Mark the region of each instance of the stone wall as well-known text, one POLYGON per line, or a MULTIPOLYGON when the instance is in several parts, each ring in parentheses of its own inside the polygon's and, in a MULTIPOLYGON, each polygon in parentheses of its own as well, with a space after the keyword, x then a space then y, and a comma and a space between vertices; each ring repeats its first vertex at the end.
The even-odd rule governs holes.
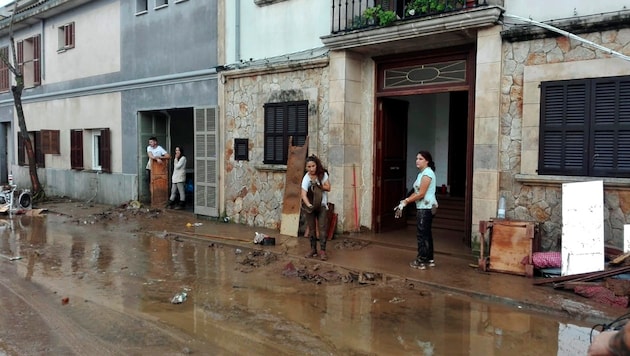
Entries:
MULTIPOLYGON (((617 59, 580 41, 563 37, 556 37, 517 42, 503 42, 504 61, 502 71, 499 155, 500 159, 499 190, 507 199, 507 218, 538 221, 541 227, 542 249, 547 250, 559 250, 562 236, 562 182, 579 181, 580 177, 543 177, 536 174, 537 163, 540 91, 538 86, 541 80, 561 80, 603 76, 630 75, 630 63, 617 59)), ((606 182, 616 179, 604 179, 604 220, 606 244, 623 247, 623 225, 630 223, 630 191, 622 187, 630 183, 617 178, 615 183, 606 182)), ((583 34, 579 37, 626 54, 630 54, 630 28, 583 34)), ((581 177, 582 181, 594 178, 581 177)))
POLYGON ((326 168, 328 164, 327 159, 329 110, 328 105, 328 58, 286 65, 264 66, 262 68, 231 71, 224 76, 224 92, 225 150, 224 154, 225 166, 225 214, 232 222, 274 229, 280 229, 282 207, 285 185, 286 165, 263 165, 264 149, 264 104, 268 103, 305 100, 309 100, 309 154, 317 154, 326 168), (249 161, 234 161, 234 138, 249 138, 249 161))

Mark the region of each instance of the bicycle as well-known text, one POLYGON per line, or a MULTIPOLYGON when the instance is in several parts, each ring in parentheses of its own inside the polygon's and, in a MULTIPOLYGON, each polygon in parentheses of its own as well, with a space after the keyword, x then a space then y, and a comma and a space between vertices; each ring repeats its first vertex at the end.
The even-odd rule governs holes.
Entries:
POLYGON ((16 185, 10 184, 2 186, 2 190, 0 192, 0 212, 7 212, 11 214, 18 212, 25 209, 30 209, 32 206, 32 195, 29 189, 24 189, 18 190, 16 185))

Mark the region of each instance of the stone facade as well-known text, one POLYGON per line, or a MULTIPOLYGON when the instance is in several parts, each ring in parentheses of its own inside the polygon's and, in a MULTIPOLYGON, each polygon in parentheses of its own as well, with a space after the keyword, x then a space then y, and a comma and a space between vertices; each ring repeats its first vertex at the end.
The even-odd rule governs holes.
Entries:
MULTIPOLYGON (((517 42, 503 42, 503 61, 501 91, 499 159, 499 190, 507 199, 507 218, 521 220, 531 220, 539 222, 543 250, 559 250, 562 236, 562 183, 593 180, 588 177, 552 177, 538 176, 536 172, 538 162, 540 90, 538 86, 543 81, 624 75, 630 75, 628 63, 595 49, 580 41, 563 37, 556 37, 517 42)), ((605 243, 619 247, 623 247, 623 225, 630 223, 630 191, 622 188, 630 185, 622 179, 604 179, 604 217, 605 243)), ((630 53, 630 28, 583 34, 579 36, 592 42, 626 54, 630 53)))
POLYGON ((315 154, 321 159, 324 166, 328 167, 328 130, 329 114, 328 93, 329 81, 328 58, 272 65, 226 72, 223 77, 225 138, 224 142, 225 178, 225 214, 232 222, 272 229, 280 229, 286 174, 286 165, 263 165, 264 149, 264 104, 269 103, 305 100, 309 100, 309 154, 315 154), (235 161, 234 152, 234 142, 236 138, 249 138, 249 161, 235 161))

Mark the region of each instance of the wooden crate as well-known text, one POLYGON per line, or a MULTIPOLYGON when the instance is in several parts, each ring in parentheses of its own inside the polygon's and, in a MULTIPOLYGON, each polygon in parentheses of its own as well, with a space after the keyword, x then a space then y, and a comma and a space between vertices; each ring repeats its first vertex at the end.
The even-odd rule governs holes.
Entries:
POLYGON ((532 254, 539 249, 539 244, 536 232, 536 223, 530 221, 508 220, 498 219, 493 221, 490 235, 489 268, 490 271, 502 272, 528 276, 533 277, 533 267, 532 254), (525 257, 526 264, 521 263, 525 257))

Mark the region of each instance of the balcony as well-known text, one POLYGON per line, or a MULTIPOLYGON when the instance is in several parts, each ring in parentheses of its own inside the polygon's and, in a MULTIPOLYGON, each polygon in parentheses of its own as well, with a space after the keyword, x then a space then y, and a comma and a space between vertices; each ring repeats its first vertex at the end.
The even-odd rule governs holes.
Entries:
MULTIPOLYGON (((393 44, 396 53, 406 48, 400 48, 401 41, 423 37, 422 49, 452 45, 459 45, 472 42, 476 37, 473 32, 478 28, 491 26, 497 24, 503 11, 501 0, 332 0, 332 21, 331 34, 322 38, 323 43, 332 50, 352 49, 375 54, 380 51, 392 52, 383 47, 393 44)), ((409 50, 417 49, 420 43, 413 43, 409 50)), ((405 41, 404 46, 409 47, 409 41, 405 41)))

